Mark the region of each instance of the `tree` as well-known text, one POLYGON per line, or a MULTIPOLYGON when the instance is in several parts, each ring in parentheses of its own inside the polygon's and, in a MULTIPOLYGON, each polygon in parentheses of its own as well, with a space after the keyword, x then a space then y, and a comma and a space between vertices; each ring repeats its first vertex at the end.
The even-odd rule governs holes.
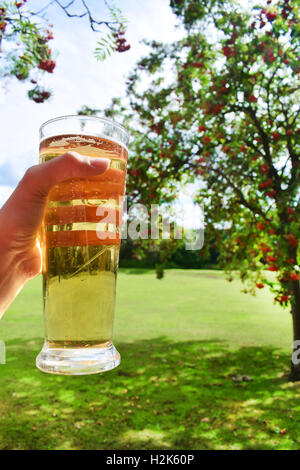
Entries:
MULTIPOLYGON (((127 90, 129 107, 120 100, 114 100, 107 112, 108 117, 125 114, 124 122, 131 127, 132 138, 128 188, 132 202, 171 202, 176 182, 201 180, 201 188, 197 198, 204 206, 206 247, 212 239, 230 281, 234 271, 239 270, 241 280, 247 284, 245 292, 253 293, 268 286, 273 293, 275 302, 292 310, 294 341, 300 341, 299 237, 299 137, 299 26, 298 5, 290 0, 268 1, 245 10, 240 3, 227 0, 171 0, 171 7, 184 26, 186 33, 182 40, 169 45, 152 41, 150 54, 141 59, 129 77, 127 90)), ((300 380, 300 366, 292 363, 291 380, 300 380)))
POLYGON ((109 4, 104 0, 109 16, 109 20, 95 20, 86 0, 71 0, 65 4, 57 0, 53 0, 49 2, 44 2, 39 11, 33 11, 30 7, 30 0, 16 1, 9 0, 0 3, 0 77, 6 81, 13 78, 23 82, 31 83, 32 87, 27 93, 29 98, 37 103, 41 103, 50 98, 51 92, 45 89, 39 84, 42 72, 53 73, 56 66, 52 51, 49 46, 49 42, 53 39, 52 25, 50 25, 45 16, 50 6, 55 4, 68 18, 87 18, 92 31, 99 33, 106 29, 108 33, 98 41, 94 54, 96 59, 103 60, 114 51, 121 53, 129 50, 130 46, 126 41, 125 35, 126 27, 126 20, 119 9, 109 4))

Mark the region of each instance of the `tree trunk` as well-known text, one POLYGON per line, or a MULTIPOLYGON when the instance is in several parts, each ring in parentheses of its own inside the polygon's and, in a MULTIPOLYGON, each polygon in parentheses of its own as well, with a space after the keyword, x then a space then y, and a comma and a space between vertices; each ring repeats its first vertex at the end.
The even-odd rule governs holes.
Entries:
POLYGON ((293 337, 294 341, 293 346, 293 351, 291 365, 291 370, 289 380, 294 382, 296 381, 300 381, 300 288, 299 281, 292 281, 291 286, 293 294, 292 301, 292 309, 291 314, 292 312, 293 326, 293 337))

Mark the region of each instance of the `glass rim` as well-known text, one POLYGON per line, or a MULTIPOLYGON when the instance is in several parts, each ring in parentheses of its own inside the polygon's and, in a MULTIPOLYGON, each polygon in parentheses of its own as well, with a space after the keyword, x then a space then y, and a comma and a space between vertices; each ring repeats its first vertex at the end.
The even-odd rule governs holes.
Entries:
POLYGON ((119 129, 126 134, 127 138, 126 148, 128 145, 130 136, 129 132, 125 127, 109 118, 103 117, 85 115, 71 114, 69 115, 64 115, 55 117, 48 120, 41 124, 39 128, 39 134, 40 140, 41 140, 45 139, 41 137, 42 131, 43 128, 47 125, 60 120, 72 118, 76 118, 80 119, 81 118, 87 120, 92 120, 104 122, 108 123, 114 126, 119 129))

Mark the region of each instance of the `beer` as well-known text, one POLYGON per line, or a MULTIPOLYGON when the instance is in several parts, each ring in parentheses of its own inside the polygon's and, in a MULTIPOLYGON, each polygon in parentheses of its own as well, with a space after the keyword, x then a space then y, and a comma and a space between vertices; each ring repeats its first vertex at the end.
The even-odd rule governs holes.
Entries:
MULTIPOLYGON (((112 345, 112 338, 116 289, 116 280, 118 267, 123 196, 124 194, 127 159, 127 147, 119 142, 109 138, 85 134, 66 134, 46 137, 40 143, 40 163, 50 160, 69 151, 74 151, 85 156, 110 158, 109 168, 104 174, 88 178, 72 178, 53 187, 49 194, 41 234, 41 242, 43 261, 43 291, 45 338, 48 351, 63 351, 64 356, 68 351, 75 351, 78 358, 79 351, 107 351, 112 345)), ((67 368, 61 371, 38 365, 43 371, 59 373, 70 373, 67 368)), ((96 370, 90 371, 81 373, 92 373, 96 370)))

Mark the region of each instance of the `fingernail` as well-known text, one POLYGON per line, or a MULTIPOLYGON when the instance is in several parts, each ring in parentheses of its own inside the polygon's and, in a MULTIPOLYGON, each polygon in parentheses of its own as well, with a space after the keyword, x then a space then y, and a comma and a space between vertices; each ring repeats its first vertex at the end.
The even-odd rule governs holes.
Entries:
POLYGON ((89 157, 89 162, 90 166, 96 169, 103 168, 103 172, 107 170, 109 166, 110 162, 111 161, 107 158, 105 158, 89 157))

